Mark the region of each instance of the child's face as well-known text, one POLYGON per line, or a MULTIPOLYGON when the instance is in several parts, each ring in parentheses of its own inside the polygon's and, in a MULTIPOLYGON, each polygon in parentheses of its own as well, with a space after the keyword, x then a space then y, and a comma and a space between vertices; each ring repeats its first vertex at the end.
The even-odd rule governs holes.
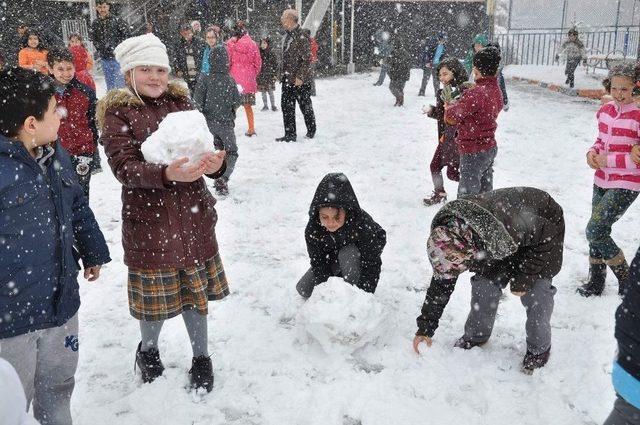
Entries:
POLYGON ((483 76, 479 70, 474 66, 472 70, 473 76, 474 76, 474 80, 479 80, 477 79, 483 78, 483 76))
POLYGON ((319 209, 319 216, 321 224, 328 231, 333 233, 338 230, 344 225, 345 221, 346 215, 344 210, 340 208, 328 207, 323 207, 319 209))
POLYGON ((28 42, 27 43, 30 48, 37 48, 39 44, 39 40, 38 36, 34 35, 30 35, 28 38, 28 42))
POLYGON ((217 39, 216 35, 214 31, 210 31, 206 33, 205 38, 207 43, 211 48, 215 47, 216 43, 217 43, 217 39))
POLYGON ((265 40, 264 40, 262 40, 260 45, 261 49, 265 50, 266 48, 267 50, 268 44, 265 40))
POLYGON ((474 50, 476 53, 483 49, 485 46, 481 45, 483 44, 475 43, 473 47, 474 47, 474 50))
POLYGON ((83 45, 80 39, 76 37, 71 37, 69 40, 69 46, 72 47, 83 45))
POLYGON ((441 83, 446 84, 450 84, 453 80, 453 76, 454 78, 452 71, 448 68, 444 66, 440 68, 439 75, 439 79, 441 83))
POLYGON ((55 96, 52 96, 49 102, 48 108, 44 115, 42 120, 38 120, 32 116, 28 117, 25 121, 22 129, 19 134, 19 138, 30 150, 50 143, 56 140, 61 118, 61 111, 58 110, 55 96))
POLYGON ((55 62, 54 65, 49 67, 49 71, 57 82, 63 85, 70 83, 74 76, 75 72, 75 68, 73 62, 64 61, 59 62, 55 62))
POLYGON ((633 102, 633 98, 632 93, 634 86, 634 82, 630 78, 621 76, 614 76, 611 81, 611 95, 616 102, 617 103, 623 105, 629 104, 633 102))
POLYGON ((154 66, 139 66, 134 69, 133 76, 135 83, 135 87, 139 94, 151 98, 158 98, 167 90, 169 77, 168 70, 162 67, 154 66))

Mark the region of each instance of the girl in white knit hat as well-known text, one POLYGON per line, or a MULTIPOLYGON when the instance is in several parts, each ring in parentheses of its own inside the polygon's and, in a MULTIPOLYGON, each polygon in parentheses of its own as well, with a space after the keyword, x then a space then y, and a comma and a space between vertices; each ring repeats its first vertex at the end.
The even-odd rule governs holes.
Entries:
POLYGON ((207 341, 207 301, 224 298, 229 292, 223 266, 219 255, 215 232, 217 214, 214 208, 216 201, 208 189, 203 176, 213 179, 223 176, 225 169, 224 152, 206 154, 200 161, 187 164, 188 158, 179 159, 167 166, 145 162, 140 147, 157 128, 168 113, 194 109, 186 88, 168 81, 170 69, 166 46, 152 33, 126 39, 115 50, 115 56, 125 76, 127 88, 110 91, 99 103, 97 116, 102 132, 100 141, 104 146, 113 173, 122 184, 122 208, 124 261, 128 268, 128 296, 131 315, 140 321, 141 339, 136 352, 136 363, 141 371, 143 382, 150 382, 162 375, 164 369, 158 347, 158 339, 164 320, 181 315, 185 322, 193 350, 192 366, 189 372, 193 388, 211 391, 213 384, 213 373, 207 341))

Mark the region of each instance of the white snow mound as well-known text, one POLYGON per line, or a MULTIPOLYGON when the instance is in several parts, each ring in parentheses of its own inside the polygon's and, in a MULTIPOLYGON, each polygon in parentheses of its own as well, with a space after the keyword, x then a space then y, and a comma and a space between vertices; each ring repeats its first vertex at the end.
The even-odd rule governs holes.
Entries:
POLYGON ((215 152, 214 139, 208 128, 204 115, 196 110, 169 113, 160 123, 157 130, 153 133, 142 143, 141 150, 146 161, 151 163, 167 165, 180 158, 187 157, 190 163, 198 160, 206 153, 215 152))
POLYGON ((300 309, 297 315, 296 321, 301 337, 317 341, 326 354, 349 354, 370 343, 375 344, 379 338, 385 334, 389 323, 387 310, 375 296, 349 284, 339 277, 332 277, 326 283, 316 286, 312 295, 300 309))

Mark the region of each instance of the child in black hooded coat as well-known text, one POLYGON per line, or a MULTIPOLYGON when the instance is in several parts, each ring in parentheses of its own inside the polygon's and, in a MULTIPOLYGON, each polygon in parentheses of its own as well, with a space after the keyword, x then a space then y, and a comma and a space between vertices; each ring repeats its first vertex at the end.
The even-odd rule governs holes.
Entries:
POLYGON ((386 233, 379 224, 375 222, 369 214, 360 208, 356 195, 347 177, 341 173, 330 173, 323 178, 316 190, 309 212, 310 218, 305 231, 305 236, 311 267, 300 280, 296 287, 301 296, 309 298, 315 286, 327 281, 330 276, 341 276, 347 282, 367 292, 375 292, 379 278, 381 266, 381 255, 386 242, 386 233))

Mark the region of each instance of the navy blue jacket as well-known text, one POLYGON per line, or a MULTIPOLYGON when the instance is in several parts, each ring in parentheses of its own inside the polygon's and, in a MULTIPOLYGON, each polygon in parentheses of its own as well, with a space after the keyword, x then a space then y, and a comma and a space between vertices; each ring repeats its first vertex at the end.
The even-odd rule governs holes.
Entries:
POLYGON ((640 380, 640 247, 630 267, 630 274, 624 289, 624 296, 623 301, 616 311, 616 319, 615 334, 618 344, 618 362, 629 374, 633 375, 636 379, 640 380))
POLYGON ((42 329, 60 326, 76 314, 80 304, 79 289, 77 279, 80 258, 85 268, 110 262, 108 248, 85 196, 77 181, 68 153, 56 142, 54 155, 49 159, 46 174, 20 142, 0 136, 0 339, 11 337, 42 329))

